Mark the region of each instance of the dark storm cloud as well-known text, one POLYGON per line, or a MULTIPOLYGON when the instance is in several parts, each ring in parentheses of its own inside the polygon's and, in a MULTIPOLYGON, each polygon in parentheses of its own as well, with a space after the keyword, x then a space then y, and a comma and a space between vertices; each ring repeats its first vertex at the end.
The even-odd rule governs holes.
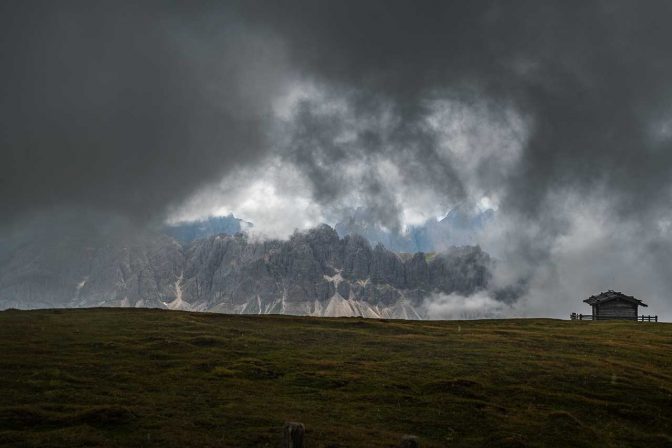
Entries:
MULTIPOLYGON (((116 208, 138 214, 150 214, 184 198, 201 185, 242 162, 253 161, 270 150, 263 140, 272 96, 290 70, 282 67, 285 48, 294 74, 319 81, 348 99, 357 119, 378 114, 382 103, 395 116, 393 129, 365 129, 351 148, 326 143, 334 129, 315 121, 308 109, 297 117, 303 133, 293 142, 296 153, 291 157, 313 182, 316 200, 330 201, 343 189, 330 173, 314 161, 317 153, 337 173, 340 161, 383 153, 399 162, 405 183, 419 182, 456 197, 465 194, 451 166, 436 156, 436 137, 423 126, 428 101, 446 93, 475 92, 495 104, 505 102, 532 119, 531 135, 518 166, 499 190, 509 205, 534 218, 549 192, 562 188, 589 190, 607 184, 621 212, 636 214, 669 199, 672 125, 671 76, 672 6, 667 2, 636 2, 362 1, 254 2, 149 2, 138 5, 120 2, 3 2, 0 62, 2 69, 0 207, 4 217, 27 208, 63 202, 116 208)), ((376 185, 373 179, 367 187, 375 197, 376 185)))
POLYGON ((281 64, 281 50, 261 32, 251 34, 226 8, 180 2, 37 2, 9 1, 0 5, 0 213, 4 220, 29 210, 52 205, 88 206, 120 212, 145 219, 163 211, 167 204, 181 201, 203 183, 210 181, 241 163, 255 158, 262 151, 264 115, 278 79, 274 74, 281 64))
MULTIPOLYGON (((435 191, 448 205, 469 197, 472 191, 496 196, 512 232, 509 254, 529 273, 508 283, 528 285, 530 272, 553 253, 557 236, 568 233, 577 222, 562 198, 572 196, 608 206, 600 210, 646 234, 656 267, 670 259, 666 230, 672 185, 672 3, 666 1, 374 1, 288 0, 229 2, 140 2, 3 2, 0 8, 0 213, 3 219, 46 206, 100 207, 142 217, 159 214, 210 181, 241 166, 253 164, 271 155, 292 164, 310 181, 314 199, 327 208, 357 190, 377 221, 397 229, 403 206, 390 190, 381 161, 394 164, 400 184, 435 191), (499 171, 500 158, 488 154, 468 179, 442 152, 440 131, 426 124, 434 102, 444 100, 488 105, 472 118, 486 127, 499 115, 503 124, 512 111, 530 126, 513 163, 499 171), (300 103, 287 123, 272 116, 273 101, 293 82, 313 83, 328 94, 300 103), (336 98, 347 106, 325 113, 321 103, 336 98), (347 174, 359 167, 357 177, 347 174)), ((623 247, 633 247, 637 241, 628 238, 623 247)))
MULTIPOLYGON (((672 3, 663 1, 463 1, 280 2, 272 4, 245 3, 244 16, 285 38, 291 62, 298 70, 353 99, 357 118, 376 114, 376 104, 388 104, 396 124, 387 135, 369 126, 369 135, 343 156, 337 147, 330 169, 338 171, 350 153, 369 161, 381 155, 397 164, 404 182, 445 192, 449 203, 459 200, 470 190, 453 166, 441 163, 436 135, 425 127, 428 100, 453 96, 486 100, 495 115, 510 108, 530 122, 529 131, 516 162, 493 182, 491 163, 477 167, 475 183, 500 198, 500 213, 508 230, 500 235, 508 247, 502 253, 509 267, 505 284, 531 287, 550 301, 559 300, 567 283, 574 284, 576 295, 621 283, 617 277, 630 279, 622 288, 637 287, 662 301, 664 290, 672 287, 667 276, 650 274, 666 268, 669 257, 669 232, 659 228, 669 222, 672 174, 672 3), (612 275, 580 279, 581 273, 594 269, 589 256, 578 249, 564 250, 559 235, 579 239, 588 224, 568 204, 577 196, 610 218, 601 221, 612 246, 600 248, 602 267, 612 275), (648 261, 625 274, 618 253, 643 251, 648 261), (571 279, 561 277, 571 266, 579 268, 571 279), (624 230, 647 238, 623 237, 624 230)), ((326 190, 330 201, 339 195, 339 184, 326 171, 310 176, 319 199, 326 190)), ((334 127, 314 128, 306 140, 328 139, 334 127)), ((291 147, 309 173, 315 173, 311 155, 291 147)), ((376 205, 375 190, 367 201, 376 205)), ((388 210, 394 209, 394 201, 385 201, 388 210)), ((390 219, 374 212, 375 220, 390 219)))
POLYGON ((298 168, 309 180, 313 189, 313 196, 320 204, 332 204, 356 190, 369 211, 369 215, 376 223, 398 231, 401 227, 400 218, 402 204, 397 203, 393 193, 384 183, 389 175, 379 163, 390 162, 401 168, 402 183, 429 188, 456 201, 464 197, 461 184, 451 163, 437 156, 437 136, 415 120, 406 121, 399 118, 402 113, 396 105, 378 101, 374 98, 362 99, 368 93, 352 92, 344 97, 332 93, 320 99, 304 100, 298 104, 289 123, 283 123, 281 132, 287 139, 277 150, 289 162, 298 168), (345 108, 324 106, 326 102, 345 100, 345 108), (379 119, 387 116, 393 119, 379 119))
MULTIPOLYGON (((268 27, 286 39, 293 64, 310 74, 346 91, 364 92, 369 101, 361 101, 365 108, 379 98, 390 102, 403 125, 396 136, 399 147, 417 151, 417 159, 427 159, 426 170, 435 166, 430 152, 423 152, 425 134, 416 132, 423 115, 423 102, 445 90, 459 91, 475 88, 485 97, 509 101, 515 108, 532 119, 533 126, 519 166, 504 186, 508 203, 527 215, 537 215, 549 192, 564 188, 589 191, 606 184, 621 213, 636 213, 668 202, 672 165, 670 121, 672 117, 670 78, 672 74, 672 3, 657 1, 504 2, 495 1, 435 2, 381 1, 351 2, 312 1, 308 2, 245 3, 246 18, 268 27)), ((378 144, 363 146, 374 152, 381 150, 378 144)))

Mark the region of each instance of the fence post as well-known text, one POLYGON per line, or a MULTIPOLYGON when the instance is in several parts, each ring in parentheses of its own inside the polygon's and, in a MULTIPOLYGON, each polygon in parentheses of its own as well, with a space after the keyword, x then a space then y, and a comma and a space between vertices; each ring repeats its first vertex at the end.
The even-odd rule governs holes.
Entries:
POLYGON ((419 448, 419 444, 418 439, 416 436, 410 435, 404 435, 401 440, 399 447, 400 448, 419 448))
POLYGON ((305 427, 302 423, 296 422, 286 422, 283 428, 283 448, 304 448, 304 442, 305 427))

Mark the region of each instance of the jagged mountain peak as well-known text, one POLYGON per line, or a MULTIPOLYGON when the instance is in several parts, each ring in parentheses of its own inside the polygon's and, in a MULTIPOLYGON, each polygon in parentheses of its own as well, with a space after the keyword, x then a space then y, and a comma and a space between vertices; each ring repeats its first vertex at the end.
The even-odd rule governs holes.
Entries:
POLYGON ((372 212, 358 208, 334 226, 340 236, 355 234, 360 234, 373 244, 381 243, 386 247, 398 252, 432 252, 446 250, 453 246, 477 244, 481 233, 487 224, 495 219, 495 211, 467 203, 461 203, 449 210, 443 218, 439 219, 432 218, 419 225, 410 226, 403 231, 392 231, 380 224, 376 224, 376 219, 372 212))
POLYGON ((373 249, 368 240, 358 235, 347 235, 341 239, 331 226, 323 225, 304 232, 297 232, 286 241, 274 240, 257 241, 242 234, 219 234, 183 243, 162 235, 145 235, 131 243, 120 240, 99 241, 82 256, 82 248, 69 240, 60 242, 58 265, 53 257, 28 257, 28 253, 40 253, 40 247, 28 247, 18 251, 3 262, 0 278, 0 307, 136 306, 236 313, 261 313, 302 314, 323 316, 358 315, 373 317, 422 317, 422 299, 433 292, 470 294, 488 285, 491 260, 479 247, 462 247, 431 257, 421 253, 402 256, 377 243, 373 249))
POLYGON ((253 224, 236 217, 232 214, 224 216, 213 216, 203 219, 170 223, 163 226, 162 232, 170 236, 183 243, 188 243, 192 241, 222 234, 234 235, 248 230, 253 228, 253 224))

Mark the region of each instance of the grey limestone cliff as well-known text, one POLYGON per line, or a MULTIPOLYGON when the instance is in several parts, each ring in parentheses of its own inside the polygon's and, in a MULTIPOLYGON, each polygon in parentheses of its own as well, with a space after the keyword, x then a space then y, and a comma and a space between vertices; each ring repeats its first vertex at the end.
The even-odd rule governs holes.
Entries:
POLYGON ((454 248, 439 254, 397 254, 379 244, 372 248, 367 240, 354 234, 341 238, 331 227, 324 225, 308 231, 294 234, 287 240, 252 241, 244 234, 228 235, 222 234, 184 243, 165 235, 154 234, 106 240, 79 238, 67 238, 56 241, 30 241, 15 248, 0 259, 0 308, 73 307, 108 306, 149 307, 203 311, 262 314, 274 313, 322 316, 351 316, 405 318, 423 318, 422 299, 433 292, 470 294, 486 287, 492 262, 487 254, 475 246, 454 248))

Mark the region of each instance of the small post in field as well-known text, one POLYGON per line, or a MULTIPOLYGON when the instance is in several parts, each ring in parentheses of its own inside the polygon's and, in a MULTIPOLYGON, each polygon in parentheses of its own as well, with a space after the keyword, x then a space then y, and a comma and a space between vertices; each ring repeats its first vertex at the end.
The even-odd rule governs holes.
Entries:
POLYGON ((400 442, 399 448, 419 448, 418 436, 408 435, 404 435, 401 439, 401 444, 400 442))
POLYGON ((304 448, 304 443, 303 443, 305 431, 305 427, 302 423, 296 422, 286 422, 283 428, 283 448, 304 448))

